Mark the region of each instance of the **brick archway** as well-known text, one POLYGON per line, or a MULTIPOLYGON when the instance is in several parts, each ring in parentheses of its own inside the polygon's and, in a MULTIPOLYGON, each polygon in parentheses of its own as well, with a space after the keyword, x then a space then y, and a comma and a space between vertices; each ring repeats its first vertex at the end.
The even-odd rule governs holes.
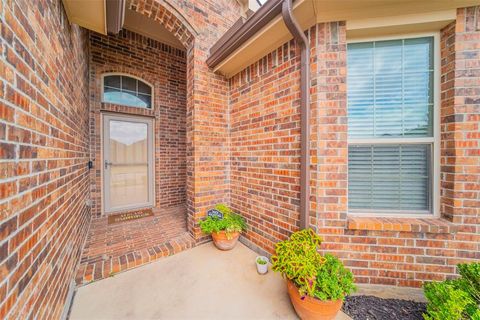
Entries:
POLYGON ((127 6, 131 10, 141 14, 161 24, 167 30, 175 36, 183 45, 187 50, 192 46, 195 36, 198 34, 196 30, 188 20, 176 9, 164 0, 131 0, 127 6))

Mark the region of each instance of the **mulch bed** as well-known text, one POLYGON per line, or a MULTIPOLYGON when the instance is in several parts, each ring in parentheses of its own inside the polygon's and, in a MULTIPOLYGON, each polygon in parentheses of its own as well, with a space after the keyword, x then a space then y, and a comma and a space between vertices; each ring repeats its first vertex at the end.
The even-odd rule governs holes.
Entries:
POLYGON ((352 318, 356 320, 419 320, 423 319, 422 315, 426 310, 426 304, 424 303, 407 300, 393 299, 384 299, 372 296, 348 296, 345 300, 342 310, 352 318))

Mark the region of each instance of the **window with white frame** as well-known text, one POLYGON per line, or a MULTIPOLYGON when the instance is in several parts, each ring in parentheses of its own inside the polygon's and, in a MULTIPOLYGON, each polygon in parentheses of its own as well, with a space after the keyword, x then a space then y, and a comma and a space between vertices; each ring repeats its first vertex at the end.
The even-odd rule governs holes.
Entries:
POLYGON ((129 106, 152 109, 152 101, 153 91, 152 86, 143 81, 133 77, 119 74, 108 74, 103 76, 103 96, 102 101, 104 102, 129 106))
POLYGON ((434 181, 436 146, 435 112, 435 83, 435 36, 376 41, 350 42, 347 47, 348 155, 348 200, 349 212, 354 213, 393 214, 431 214, 434 210, 434 181))

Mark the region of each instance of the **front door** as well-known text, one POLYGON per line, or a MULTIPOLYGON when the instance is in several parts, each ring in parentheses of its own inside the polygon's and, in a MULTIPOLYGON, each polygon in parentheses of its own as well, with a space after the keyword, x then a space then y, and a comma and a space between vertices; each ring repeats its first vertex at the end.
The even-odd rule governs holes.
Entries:
POLYGON ((151 119, 140 117, 113 115, 103 115, 103 146, 104 208, 106 213, 153 206, 154 201, 153 182, 154 177, 153 166, 153 137, 152 128, 153 124, 151 119))

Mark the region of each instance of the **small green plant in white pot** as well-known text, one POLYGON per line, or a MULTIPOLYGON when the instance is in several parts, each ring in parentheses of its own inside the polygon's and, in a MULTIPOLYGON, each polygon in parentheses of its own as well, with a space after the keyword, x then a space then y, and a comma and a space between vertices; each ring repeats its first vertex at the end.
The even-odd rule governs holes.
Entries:
POLYGON ((256 258, 256 262, 257 272, 260 274, 266 274, 268 271, 268 263, 269 261, 267 257, 263 256, 259 256, 256 258))

